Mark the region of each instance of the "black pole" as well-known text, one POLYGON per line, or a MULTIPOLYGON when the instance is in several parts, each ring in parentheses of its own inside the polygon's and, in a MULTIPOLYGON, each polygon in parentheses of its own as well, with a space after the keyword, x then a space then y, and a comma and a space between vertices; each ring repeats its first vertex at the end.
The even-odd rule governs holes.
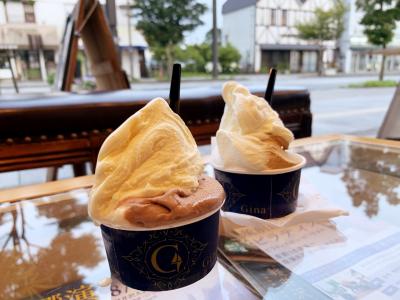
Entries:
POLYGON ((181 74, 181 65, 179 64, 174 64, 172 73, 171 77, 170 92, 169 96, 170 104, 169 102, 170 107, 175 113, 179 114, 180 106, 180 94, 181 74))
POLYGON ((217 19, 216 4, 216 0, 213 0, 213 19, 212 38, 212 44, 213 64, 213 69, 212 76, 215 80, 218 76, 218 43, 217 24, 217 19))
POLYGON ((276 79, 277 71, 275 68, 271 68, 270 70, 268 83, 267 86, 264 98, 272 107, 272 98, 276 79))

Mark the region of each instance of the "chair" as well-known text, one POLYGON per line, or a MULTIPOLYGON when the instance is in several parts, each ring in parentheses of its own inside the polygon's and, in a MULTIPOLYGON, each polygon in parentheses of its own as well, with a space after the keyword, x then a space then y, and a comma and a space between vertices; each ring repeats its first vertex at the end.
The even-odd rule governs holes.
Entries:
MULTIPOLYGON (((124 121, 146 104, 149 100, 159 96, 168 98, 168 91, 144 91, 120 90, 108 92, 97 92, 86 94, 60 93, 46 96, 33 95, 29 97, 24 95, 18 96, 6 96, 0 97, 0 172, 20 170, 43 167, 59 167, 65 164, 73 164, 75 176, 86 174, 84 164, 88 161, 94 170, 98 152, 105 138, 124 121)), ((224 103, 220 94, 220 89, 206 88, 181 90, 181 102, 180 115, 191 131, 196 141, 200 145, 209 144, 211 136, 215 135, 224 109, 224 103)), ((292 130, 296 138, 311 136, 312 116, 310 110, 310 99, 308 91, 303 89, 276 90, 273 105, 288 128, 292 130)), ((263 95, 263 87, 251 89, 254 94, 263 95)))

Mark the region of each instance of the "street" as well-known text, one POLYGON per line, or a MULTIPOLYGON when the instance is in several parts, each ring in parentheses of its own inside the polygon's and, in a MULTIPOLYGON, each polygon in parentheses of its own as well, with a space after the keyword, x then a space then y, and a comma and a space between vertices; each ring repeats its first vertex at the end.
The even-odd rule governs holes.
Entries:
MULTIPOLYGON (((348 84, 361 83, 368 80, 376 80, 378 76, 372 75, 318 77, 307 75, 277 75, 277 88, 294 87, 304 87, 310 91, 311 99, 311 108, 313 115, 313 135, 338 133, 368 136, 376 136, 390 102, 393 96, 395 88, 348 88, 348 84)), ((181 86, 186 93, 195 92, 195 88, 207 86, 220 89, 223 83, 228 80, 225 75, 226 80, 184 79, 181 86)), ((168 82, 158 82, 147 79, 132 84, 132 90, 166 90, 170 87, 168 82)), ((236 80, 247 86, 266 85, 266 75, 238 75, 228 79, 236 80)), ((48 93, 52 90, 46 84, 37 82, 31 83, 27 82, 20 84, 20 93, 48 93)), ((1 95, 14 93, 11 85, 0 84, 1 95)), ((389 75, 385 79, 398 81, 400 76, 389 75)))

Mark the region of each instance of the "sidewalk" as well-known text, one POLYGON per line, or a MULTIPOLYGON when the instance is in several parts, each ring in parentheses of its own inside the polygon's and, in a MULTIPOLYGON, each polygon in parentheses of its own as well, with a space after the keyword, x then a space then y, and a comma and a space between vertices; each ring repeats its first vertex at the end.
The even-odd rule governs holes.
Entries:
MULTIPOLYGON (((17 81, 18 88, 19 87, 23 88, 32 87, 48 87, 49 85, 48 83, 44 81, 32 80, 25 80, 23 81, 17 81)), ((0 89, 3 88, 14 88, 13 84, 11 80, 0 80, 0 89)))
MULTIPOLYGON (((372 73, 356 73, 346 74, 340 73, 332 75, 318 76, 317 73, 287 74, 278 74, 280 80, 310 79, 347 78, 369 78, 369 77, 378 79, 378 74, 372 73)), ((245 81, 250 80, 264 80, 268 74, 238 74, 232 75, 226 74, 222 74, 216 79, 212 79, 211 76, 186 77, 182 77, 182 81, 187 82, 223 82, 229 80, 245 81)), ((47 82, 41 81, 31 81, 26 80, 22 81, 17 81, 18 87, 23 88, 36 88, 40 87, 51 88, 47 82)), ((162 84, 169 83, 168 80, 161 81, 154 78, 143 78, 131 83, 133 87, 136 84, 162 84)), ((0 89, 14 89, 13 85, 11 80, 0 80, 0 89)), ((388 73, 384 76, 388 78, 393 78, 393 76, 399 76, 400 80, 400 71, 395 73, 388 73)))

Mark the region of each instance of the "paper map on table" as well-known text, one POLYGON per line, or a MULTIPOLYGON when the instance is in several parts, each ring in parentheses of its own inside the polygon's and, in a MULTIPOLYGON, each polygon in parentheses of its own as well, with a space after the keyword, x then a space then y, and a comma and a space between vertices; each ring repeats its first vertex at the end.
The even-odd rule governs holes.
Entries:
POLYGON ((260 298, 253 294, 237 279, 224 268, 221 264, 217 263, 216 265, 208 275, 199 281, 191 285, 179 289, 162 292, 148 292, 138 291, 127 287, 115 280, 114 279, 111 288, 112 300, 153 300, 160 299, 189 300, 195 299, 200 300, 216 299, 221 300, 256 300, 260 298))
POLYGON ((242 277, 241 281, 247 281, 252 289, 255 289, 262 299, 269 300, 287 299, 294 300, 321 300, 330 299, 321 292, 299 276, 295 274, 267 254, 255 247, 245 245, 230 237, 221 236, 219 243, 219 261, 225 261, 221 258, 225 258, 230 267, 229 271, 234 274, 237 273, 242 277))
POLYGON ((400 299, 400 244, 400 232, 398 228, 383 223, 367 222, 360 220, 353 216, 351 222, 345 219, 337 224, 330 222, 298 224, 290 227, 274 229, 267 232, 256 232, 250 228, 237 229, 239 236, 246 237, 246 241, 254 244, 284 266, 319 289, 331 298, 348 300, 353 299, 400 299))

